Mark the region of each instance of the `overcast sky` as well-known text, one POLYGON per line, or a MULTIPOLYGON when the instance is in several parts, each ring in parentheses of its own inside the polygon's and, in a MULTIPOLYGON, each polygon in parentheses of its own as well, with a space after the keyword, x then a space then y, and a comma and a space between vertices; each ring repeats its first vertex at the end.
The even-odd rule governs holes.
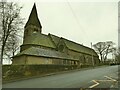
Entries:
POLYGON ((21 12, 21 15, 24 19, 25 17, 25 24, 27 21, 34 3, 35 2, 36 4, 38 15, 43 28, 42 29, 42 33, 46 34, 50 33, 58 36, 66 38, 73 41, 90 47, 90 43, 92 42, 94 44, 101 41, 112 41, 118 44, 118 3, 117 1, 119 0, 89 0, 92 2, 88 2, 88 0, 81 0, 69 1, 71 0, 61 0, 63 1, 57 0, 45 0, 43 1, 39 0, 39 2, 36 0, 30 0, 22 1, 24 0, 19 0, 20 5, 23 5, 23 8, 21 12))

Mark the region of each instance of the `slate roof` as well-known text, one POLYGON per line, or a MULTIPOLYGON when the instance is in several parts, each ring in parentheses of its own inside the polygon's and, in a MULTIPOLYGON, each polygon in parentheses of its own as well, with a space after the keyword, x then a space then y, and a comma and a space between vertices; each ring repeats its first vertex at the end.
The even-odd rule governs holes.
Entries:
MULTIPOLYGON (((65 43, 68 48, 69 49, 80 52, 92 55, 93 53, 94 56, 98 56, 96 52, 92 49, 88 47, 82 45, 74 42, 66 39, 65 38, 61 38, 63 39, 65 43)), ((60 37, 50 34, 49 34, 52 39, 56 45, 60 42, 59 41, 60 37)))
POLYGON ((48 35, 37 33, 33 33, 30 37, 29 35, 27 39, 29 40, 25 40, 24 44, 23 45, 27 44, 38 45, 39 45, 52 48, 56 48, 54 44, 51 40, 49 36, 48 38, 48 35))
POLYGON ((76 59, 64 53, 59 52, 57 51, 45 49, 34 47, 30 47, 32 48, 29 48, 16 55, 15 57, 23 55, 30 55, 35 56, 48 57, 56 58, 63 59, 75 60, 79 60, 76 58, 76 59))
POLYGON ((57 46, 58 42, 59 44, 60 37, 53 35, 49 33, 48 36, 50 36, 54 44, 57 46))
POLYGON ((92 55, 90 54, 92 54, 96 56, 97 55, 94 50, 90 48, 79 44, 69 40, 65 39, 64 40, 64 41, 67 47, 72 50, 84 53, 92 55))
POLYGON ((33 25, 38 27, 41 28, 42 28, 40 21, 39 21, 37 12, 35 2, 31 12, 28 20, 25 26, 25 28, 29 25, 33 25))

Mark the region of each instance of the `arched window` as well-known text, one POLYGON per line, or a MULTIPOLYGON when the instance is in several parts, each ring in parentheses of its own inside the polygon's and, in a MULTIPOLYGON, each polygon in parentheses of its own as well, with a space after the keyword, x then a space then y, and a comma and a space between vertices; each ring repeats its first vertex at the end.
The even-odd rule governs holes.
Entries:
POLYGON ((33 33, 37 33, 38 31, 38 29, 35 29, 35 27, 33 33))

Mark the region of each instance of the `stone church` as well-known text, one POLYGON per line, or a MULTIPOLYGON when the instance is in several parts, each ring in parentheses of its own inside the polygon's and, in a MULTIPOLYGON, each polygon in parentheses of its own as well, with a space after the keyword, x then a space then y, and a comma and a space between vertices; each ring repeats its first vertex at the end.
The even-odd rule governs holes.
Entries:
POLYGON ((97 54, 94 50, 90 48, 77 43, 61 37, 54 35, 49 33, 48 35, 42 34, 42 27, 37 14, 36 6, 34 3, 34 5, 31 12, 28 20, 24 28, 24 36, 23 43, 20 48, 20 53, 13 57, 12 64, 26 64, 30 65, 37 64, 51 64, 68 65, 88 65, 99 64, 99 58, 97 54))

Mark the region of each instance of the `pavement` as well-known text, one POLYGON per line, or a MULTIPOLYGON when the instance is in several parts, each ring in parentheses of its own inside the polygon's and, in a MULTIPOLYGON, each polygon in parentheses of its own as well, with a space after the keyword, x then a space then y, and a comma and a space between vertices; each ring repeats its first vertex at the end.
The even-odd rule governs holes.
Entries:
POLYGON ((5 88, 118 88, 118 66, 116 65, 114 66, 98 67, 98 68, 82 70, 77 70, 73 72, 65 72, 67 73, 56 74, 48 76, 36 78, 33 78, 25 80, 18 81, 10 83, 3 84, 2 87, 5 88))

